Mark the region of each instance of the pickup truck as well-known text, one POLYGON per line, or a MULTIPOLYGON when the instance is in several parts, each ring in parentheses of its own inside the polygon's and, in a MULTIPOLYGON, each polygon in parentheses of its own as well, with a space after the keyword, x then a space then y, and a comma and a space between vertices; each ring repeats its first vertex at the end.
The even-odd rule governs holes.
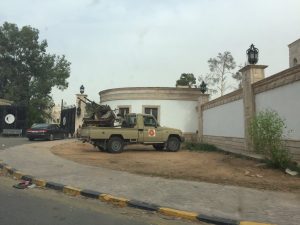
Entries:
POLYGON ((171 128, 164 127, 160 126, 156 120, 152 115, 146 114, 138 114, 130 113, 125 116, 121 126, 117 127, 112 127, 84 126, 79 130, 79 135, 83 142, 88 142, 98 147, 99 150, 107 151, 111 153, 118 153, 122 152, 125 145, 134 144, 138 144, 151 145, 157 150, 165 150, 175 152, 179 150, 181 144, 184 140, 183 134, 180 130, 171 128))

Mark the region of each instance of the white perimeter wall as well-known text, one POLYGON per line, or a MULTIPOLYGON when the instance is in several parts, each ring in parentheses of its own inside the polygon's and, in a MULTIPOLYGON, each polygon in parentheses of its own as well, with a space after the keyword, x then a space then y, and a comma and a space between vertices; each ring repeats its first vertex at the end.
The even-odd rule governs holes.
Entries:
POLYGON ((237 137, 244 138, 244 120, 243 99, 232 102, 212 108, 203 111, 203 134, 206 135, 218 136, 229 137, 237 137))
POLYGON ((267 109, 271 109, 277 111, 281 117, 285 120, 287 126, 287 130, 292 130, 288 137, 290 139, 300 140, 300 81, 294 83, 276 88, 265 92, 260 93, 255 96, 256 106, 256 111, 258 112, 267 109))
POLYGON ((110 105, 111 108, 114 109, 121 105, 131 105, 131 113, 142 113, 142 106, 147 105, 160 106, 160 125, 175 128, 180 129, 184 132, 189 132, 196 133, 198 126, 198 115, 196 109, 197 105, 197 101, 188 101, 166 100, 114 100, 112 101, 103 102, 100 104, 105 104, 110 105))

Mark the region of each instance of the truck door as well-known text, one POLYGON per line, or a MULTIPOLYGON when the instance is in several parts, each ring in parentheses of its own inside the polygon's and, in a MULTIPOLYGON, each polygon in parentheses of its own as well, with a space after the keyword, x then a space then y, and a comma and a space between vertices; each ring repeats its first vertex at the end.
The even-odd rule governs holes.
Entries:
POLYGON ((143 118, 144 127, 143 132, 143 142, 146 143, 156 142, 155 143, 163 142, 163 138, 162 129, 158 124, 154 117, 151 115, 144 115, 143 118))
POLYGON ((137 125, 137 119, 135 114, 127 114, 124 119, 124 120, 122 124, 123 131, 122 131, 125 138, 131 140, 129 141, 133 143, 135 142, 139 142, 139 133, 137 125))

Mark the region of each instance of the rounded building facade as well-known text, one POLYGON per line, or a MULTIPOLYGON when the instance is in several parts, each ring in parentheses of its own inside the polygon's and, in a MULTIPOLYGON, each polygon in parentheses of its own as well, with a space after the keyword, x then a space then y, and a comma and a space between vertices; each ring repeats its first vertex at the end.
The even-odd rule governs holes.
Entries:
POLYGON ((197 133, 198 127, 198 114, 197 109, 199 97, 208 97, 208 95, 201 93, 199 89, 191 88, 180 88, 158 87, 130 87, 126 88, 121 88, 109 89, 99 92, 100 98, 100 103, 109 105, 113 109, 118 109, 120 114, 123 115, 127 113, 145 113, 154 115, 157 119, 161 126, 164 126, 181 129, 187 138, 191 138, 197 133))

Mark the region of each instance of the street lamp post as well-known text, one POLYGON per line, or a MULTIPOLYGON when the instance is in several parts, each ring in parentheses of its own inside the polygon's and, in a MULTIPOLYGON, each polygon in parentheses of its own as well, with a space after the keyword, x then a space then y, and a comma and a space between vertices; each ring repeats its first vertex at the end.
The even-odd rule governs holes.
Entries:
POLYGON ((85 89, 83 85, 81 85, 80 88, 80 93, 83 94, 85 89))
POLYGON ((248 59, 249 64, 253 64, 252 65, 257 63, 258 61, 258 56, 259 50, 256 48, 255 47, 252 43, 250 47, 247 51, 246 51, 248 59))
POLYGON ((203 95, 207 90, 207 85, 203 80, 202 83, 200 85, 200 90, 202 93, 203 95))
MULTIPOLYGON (((77 116, 80 116, 81 114, 81 103, 82 99, 78 97, 78 105, 76 110, 77 116)), ((83 85, 81 85, 80 88, 80 94, 83 94, 85 89, 83 85)))

